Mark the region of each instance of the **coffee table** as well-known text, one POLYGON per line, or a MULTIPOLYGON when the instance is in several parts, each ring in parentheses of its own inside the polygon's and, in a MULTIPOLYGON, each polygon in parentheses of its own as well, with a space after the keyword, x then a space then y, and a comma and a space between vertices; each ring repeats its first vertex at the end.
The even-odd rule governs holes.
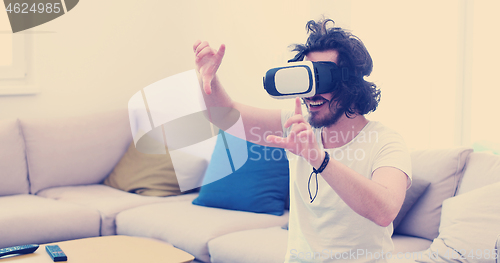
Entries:
POLYGON ((45 245, 51 245, 55 244, 59 245, 68 258, 67 263, 164 263, 186 263, 194 261, 194 257, 188 253, 174 247, 170 244, 158 240, 147 238, 116 235, 114 236, 107 236, 79 239, 42 245, 35 252, 31 254, 2 258, 0 259, 0 263, 49 263, 53 262, 45 249, 45 245))

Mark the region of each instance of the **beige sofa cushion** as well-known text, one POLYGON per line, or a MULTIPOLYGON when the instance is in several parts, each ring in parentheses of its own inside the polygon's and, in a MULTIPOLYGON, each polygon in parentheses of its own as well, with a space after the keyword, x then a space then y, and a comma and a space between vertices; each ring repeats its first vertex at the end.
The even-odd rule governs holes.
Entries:
POLYGON ((431 246, 426 252, 423 262, 465 262, 493 262, 497 255, 498 251, 494 251, 497 237, 500 233, 500 208, 499 204, 500 196, 500 182, 498 182, 448 199, 444 202, 439 230, 439 235, 433 242, 431 246))
POLYGON ((26 143, 26 149, 31 187, 31 193, 35 194, 41 190, 52 187, 93 184, 101 183, 111 171, 126 150, 132 140, 130 124, 127 110, 120 110, 81 116, 47 119, 21 119, 20 121, 26 143))
POLYGON ((116 235, 115 219, 116 215, 122 211, 144 205, 161 202, 192 201, 198 194, 188 194, 175 196, 165 197, 143 196, 129 193, 100 184, 92 185, 70 186, 62 187, 50 188, 40 191, 37 195, 48 198, 75 204, 98 210, 101 216, 101 220, 100 235, 116 235))
POLYGON ((403 219, 424 192, 426 191, 430 184, 430 182, 421 178, 417 177, 412 179, 412 183, 410 188, 406 191, 406 195, 402 206, 398 214, 393 222, 393 228, 397 228, 403 219))
POLYGON ((29 189, 27 166, 25 152, 25 144, 17 120, 2 120, 0 123, 0 196, 19 194, 29 194, 29 189))
MULTIPOLYGON (((148 154, 140 152, 136 149, 133 141, 125 154, 107 178, 105 179, 104 184, 117 189, 146 196, 166 196, 177 195, 181 193, 177 180, 173 165, 169 154, 154 154, 148 154)), ((147 135, 142 138, 149 138, 147 135)))
POLYGON ((241 261, 256 263, 267 263, 284 262, 287 252, 288 231, 284 230, 279 227, 271 227, 269 228, 254 229, 234 232, 213 239, 208 242, 209 253, 211 262, 215 263, 228 262, 243 262, 241 261))
POLYGON ((411 208, 395 230, 396 234, 408 235, 432 240, 438 236, 438 232, 440 221, 442 202, 446 199, 455 196, 459 182, 462 177, 466 160, 472 149, 462 148, 426 150, 419 150, 411 153, 413 178, 421 178, 431 183, 427 189, 411 208))
POLYGON ((166 150, 165 145, 146 135, 140 139, 141 147, 141 152, 136 147, 132 141, 127 151, 104 182, 104 184, 114 188, 133 193, 149 196, 169 196, 182 194, 177 179, 179 175, 183 178, 196 178, 200 181, 206 169, 208 162, 202 158, 178 151, 176 152, 177 158, 177 162, 175 168, 168 150, 166 150), (167 154, 149 154, 144 152, 160 152, 155 149, 160 148, 167 154), (178 158, 180 154, 183 158, 178 158))
MULTIPOLYGON (((33 195, 14 195, 1 197, 0 208, 0 248, 5 247, 34 243, 40 244, 87 237, 99 236, 100 222, 100 216, 98 211, 92 208, 86 207, 81 205, 58 201, 33 195)), ((0 262, 4 262, 2 258, 0 262)))
POLYGON ((206 262, 210 262, 210 255, 208 249, 208 242, 213 239, 230 233, 251 229, 265 228, 283 225, 288 219, 288 212, 281 216, 206 207, 194 205, 189 201, 161 203, 141 206, 124 211, 118 214, 116 218, 117 234, 148 237, 156 238, 172 244, 178 248, 183 250, 191 254, 201 261, 206 262))
POLYGON ((500 182, 500 156, 487 152, 475 152, 471 153, 467 161, 466 167, 457 195, 463 194, 473 190, 496 182, 500 182))

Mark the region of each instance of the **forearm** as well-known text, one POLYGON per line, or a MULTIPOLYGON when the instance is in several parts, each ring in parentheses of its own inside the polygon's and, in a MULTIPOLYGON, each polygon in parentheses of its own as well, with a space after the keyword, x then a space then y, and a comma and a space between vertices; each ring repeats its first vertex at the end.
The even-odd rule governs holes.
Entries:
POLYGON ((207 110, 206 113, 206 118, 212 123, 218 127, 224 130, 230 127, 234 124, 234 118, 230 118, 229 116, 236 116, 237 118, 238 113, 235 109, 235 104, 228 94, 227 94, 217 76, 215 76, 211 82, 211 93, 207 95, 203 88, 203 84, 200 76, 198 75, 199 80, 204 102, 207 110))
POLYGON ((203 94, 203 98, 207 109, 218 107, 234 108, 234 103, 233 101, 224 89, 219 79, 216 75, 211 82, 211 94, 207 94, 203 89, 203 84, 200 76, 198 73, 198 77, 202 94, 203 94))
MULTIPOLYGON (((355 171, 336 160, 332 158, 321 175, 325 180, 347 205, 357 213, 366 218, 381 226, 387 226, 393 221, 400 209, 404 195, 404 191, 401 199, 401 189, 397 190, 392 190, 398 188, 389 188, 378 182, 369 179, 361 175, 355 171)), ((399 182, 396 179, 395 183, 399 182)))
MULTIPOLYGON (((206 94, 203 90, 202 92, 205 103, 207 109, 207 113, 206 117, 216 126, 224 130, 229 128, 241 117, 243 121, 243 127, 245 134, 245 139, 254 143, 266 146, 270 146, 264 139, 266 134, 282 134, 281 121, 281 110, 262 109, 243 104, 232 100, 223 87, 217 75, 211 82, 212 91, 211 94, 206 94)), ((232 134, 235 136, 241 136, 241 134, 232 134)))

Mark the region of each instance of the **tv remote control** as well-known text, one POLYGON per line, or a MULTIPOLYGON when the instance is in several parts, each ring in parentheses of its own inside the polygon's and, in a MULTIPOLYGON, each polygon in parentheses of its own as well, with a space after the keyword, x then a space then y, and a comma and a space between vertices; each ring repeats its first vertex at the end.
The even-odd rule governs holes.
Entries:
POLYGON ((67 257, 63 251, 62 251, 58 245, 48 245, 45 247, 47 252, 50 256, 54 262, 63 261, 67 261, 67 257))
POLYGON ((37 244, 31 244, 27 245, 24 245, 9 247, 1 249, 0 250, 0 257, 7 256, 5 255, 22 254, 27 254, 32 253, 38 249, 39 245, 37 244))

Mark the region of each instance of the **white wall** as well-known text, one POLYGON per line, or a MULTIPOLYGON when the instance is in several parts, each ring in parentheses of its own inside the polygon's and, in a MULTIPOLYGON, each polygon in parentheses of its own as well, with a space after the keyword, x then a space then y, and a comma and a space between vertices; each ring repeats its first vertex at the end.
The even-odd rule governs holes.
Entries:
MULTIPOLYGON (((317 19, 319 15, 311 15, 311 5, 306 1, 168 1, 108 1, 86 0, 80 2, 75 8, 60 18, 21 33, 33 38, 32 48, 33 84, 41 89, 39 94, 24 96, 0 96, 0 118, 62 116, 103 111, 127 106, 128 99, 136 92, 148 85, 163 78, 194 68, 192 45, 197 39, 207 40, 217 47, 224 42, 227 46, 226 56, 220 70, 220 75, 229 93, 236 100, 267 108, 291 107, 291 101, 278 101, 270 98, 262 88, 262 76, 269 67, 286 62, 291 56, 286 47, 292 43, 303 42, 306 36, 304 26, 309 19, 317 19)), ((8 19, 3 13, 0 22, 5 29, 8 19)), ((348 2, 340 0, 341 6, 349 6, 348 2)), ((5 81, 0 81, 0 85, 8 85, 5 81)))
MULTIPOLYGON (((227 45, 226 55, 219 72, 227 91, 235 100, 265 108, 292 108, 293 101, 271 99, 262 88, 262 76, 268 68, 286 62, 292 55, 286 47, 293 43, 302 43, 306 40, 305 23, 311 19, 318 19, 322 13, 335 20, 338 25, 349 28, 364 41, 374 60, 374 72, 371 79, 379 84, 383 95, 379 110, 368 118, 382 121, 402 133, 411 148, 450 147, 464 141, 459 139, 463 131, 460 98, 463 63, 462 1, 449 0, 437 2, 428 0, 404 4, 395 0, 373 1, 326 0, 306 1, 295 0, 217 1, 188 0, 184 1, 117 1, 83 0, 66 15, 20 34, 32 37, 33 83, 42 90, 39 94, 24 96, 0 96, 0 118, 31 117, 37 118, 90 113, 126 107, 130 97, 144 87, 166 77, 194 68, 192 45, 197 39, 207 40, 216 48, 222 43, 227 45)), ((476 112, 494 112, 494 105, 485 105, 482 101, 490 102, 494 98, 482 92, 470 92, 474 94, 474 103, 476 112)), ((489 47, 485 33, 481 33, 476 47, 489 47)), ((480 140, 482 133, 467 126, 468 133, 478 135, 471 140, 480 140)), ((474 82, 483 85, 498 86, 492 75, 486 82, 474 82)), ((495 26, 484 23, 481 32, 494 32, 495 26)), ((7 21, 5 14, 0 14, 0 28, 4 28, 7 21)), ((475 75, 482 76, 483 65, 476 65, 475 75)), ((494 130, 497 124, 490 122, 489 131, 494 130)), ((482 9, 489 10, 488 4, 483 4, 482 9)), ((487 67, 499 68, 497 63, 487 67)), ((465 117, 474 119, 468 112, 465 117)), ((483 55, 481 59, 486 60, 489 56, 483 55)))
POLYGON ((481 1, 477 0, 472 11, 474 19, 472 43, 473 47, 470 64, 473 69, 471 79, 472 90, 468 95, 469 97, 471 110, 470 115, 471 118, 470 123, 471 128, 470 135, 471 142, 480 142, 484 141, 496 143, 496 151, 500 153, 500 124, 498 113, 500 94, 500 85, 498 78, 500 71, 500 38, 497 32, 500 25, 500 16, 497 14, 500 9, 500 1, 481 1))
POLYGON ((393 0, 372 1, 362 0, 353 2, 352 27, 370 51, 374 62, 374 70, 370 78, 383 90, 379 109, 368 117, 378 120, 400 132, 411 148, 443 148, 453 146, 458 139, 455 131, 457 118, 462 118, 457 114, 456 103, 460 98, 456 95, 462 84, 459 78, 463 68, 461 57, 462 4, 458 1, 452 0, 433 1, 427 0, 408 2, 393 0), (371 23, 367 22, 371 18, 371 23))

